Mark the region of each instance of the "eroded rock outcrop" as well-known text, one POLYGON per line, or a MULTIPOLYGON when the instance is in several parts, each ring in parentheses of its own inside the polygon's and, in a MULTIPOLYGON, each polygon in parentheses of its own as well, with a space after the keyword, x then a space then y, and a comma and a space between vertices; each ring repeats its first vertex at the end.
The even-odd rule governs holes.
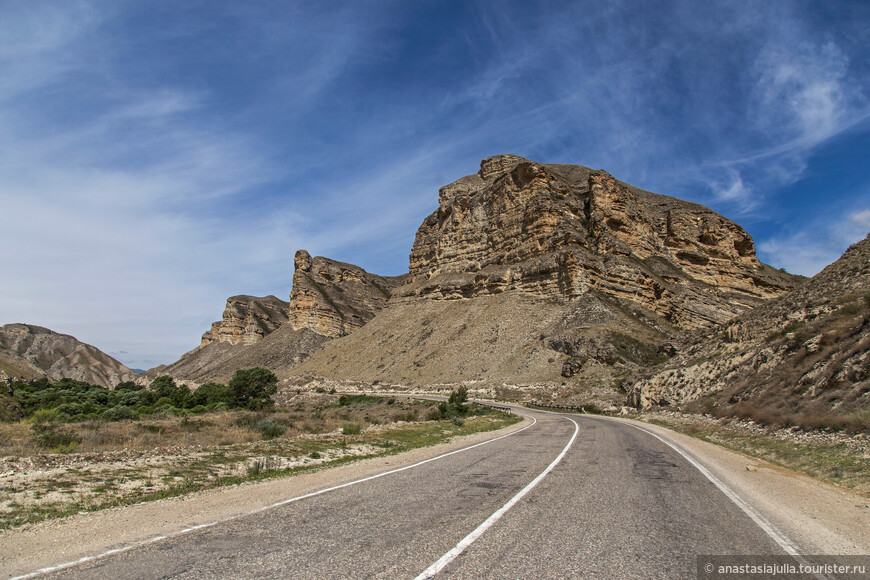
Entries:
POLYGON ((136 380, 136 373, 115 359, 95 347, 81 342, 72 336, 61 334, 39 326, 24 324, 8 324, 0 328, 0 366, 8 376, 31 379, 42 375, 52 380, 68 378, 110 388, 121 382, 136 380))
POLYGON ((333 337, 343 336, 364 325, 379 311, 385 307, 393 289, 401 283, 404 277, 383 277, 369 273, 357 266, 320 257, 312 258, 306 250, 299 250, 296 254, 289 314, 289 322, 296 330, 306 328, 324 336, 333 337))
POLYGON ((228 299, 222 321, 213 324, 211 330, 204 334, 201 345, 183 356, 174 363, 150 369, 145 375, 149 380, 164 373, 196 385, 210 381, 227 381, 237 369, 262 366, 277 372, 285 372, 303 361, 330 339, 346 335, 365 324, 386 306, 393 288, 400 284, 404 277, 383 277, 371 274, 356 266, 320 257, 312 257, 306 250, 298 250, 294 257, 293 283, 289 303, 272 296, 265 297, 237 296, 228 299))
POLYGON ((234 345, 249 345, 258 342, 289 320, 290 304, 274 296, 258 297, 243 295, 228 298, 221 321, 213 323, 211 329, 203 334, 201 346, 219 342, 224 342, 234 345))
POLYGON ((752 239, 740 226, 702 206, 634 188, 603 172, 580 166, 541 164, 510 154, 482 160, 479 172, 440 188, 438 209, 424 220, 417 233, 410 258, 408 279, 393 291, 389 306, 352 335, 330 342, 292 372, 333 379, 432 386, 464 383, 498 394, 505 384, 537 386, 527 392, 559 393, 560 401, 608 406, 625 404, 622 380, 635 371, 657 364, 676 354, 675 338, 688 329, 711 327, 794 287, 802 280, 759 263, 752 239))
POLYGON ((455 299, 517 291, 545 298, 576 298, 593 289, 641 304, 683 329, 715 325, 794 287, 797 279, 763 264, 757 259, 752 239, 739 225, 700 205, 640 190, 617 180, 605 172, 579 166, 541 164, 508 154, 483 160, 480 171, 441 188, 438 209, 425 220, 418 231, 410 259, 410 277, 396 292, 396 296, 455 299))

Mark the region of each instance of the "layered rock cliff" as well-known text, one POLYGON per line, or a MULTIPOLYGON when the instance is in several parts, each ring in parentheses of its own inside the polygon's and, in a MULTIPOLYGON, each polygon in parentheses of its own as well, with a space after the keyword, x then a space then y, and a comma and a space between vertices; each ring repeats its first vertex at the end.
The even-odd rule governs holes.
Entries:
POLYGON ((213 323, 211 329, 202 335, 201 346, 219 342, 224 342, 234 345, 249 345, 258 342, 289 320, 290 304, 273 296, 259 297, 241 295, 230 297, 227 301, 221 321, 213 323))
POLYGON ((763 415, 782 421, 786 415, 841 416, 870 408, 870 241, 869 237, 848 249, 844 255, 805 284, 786 294, 709 331, 684 336, 680 354, 667 364, 634 382, 630 389, 632 403, 642 408, 659 405, 680 406, 695 402, 707 409, 724 408, 737 405, 763 411, 763 415))
POLYGON ((308 328, 319 334, 330 337, 343 336, 364 325, 379 311, 385 307, 393 289, 401 283, 404 277, 383 277, 369 273, 357 266, 320 257, 312 258, 306 250, 298 250, 294 259, 295 266, 289 316, 290 324, 296 329, 308 328))
POLYGON ((81 342, 69 335, 61 334, 39 326, 23 324, 8 324, 0 328, 0 367, 7 376, 30 379, 44 376, 52 380, 68 378, 110 388, 122 382, 135 380, 136 374, 120 362, 92 346, 81 342))
POLYGON ((426 219, 418 231, 410 259, 410 278, 397 292, 397 296, 445 299, 466 298, 518 290, 534 296, 572 299, 594 290, 641 304, 684 330, 720 323, 795 286, 796 279, 758 261, 752 239, 739 225, 702 206, 649 192, 622 183, 605 172, 579 166, 540 164, 510 154, 483 160, 480 171, 440 189, 438 209, 426 219))
POLYGON ((392 290, 402 281, 403 277, 381 277, 356 266, 322 257, 311 257, 307 251, 299 249, 294 258, 294 272, 289 304, 272 296, 263 298, 236 296, 228 299, 222 321, 214 323, 211 330, 203 335, 201 346, 183 355, 174 363, 150 369, 146 374, 149 380, 164 373, 195 384, 211 381, 227 381, 237 369, 262 366, 277 372, 285 372, 301 362, 332 338, 347 335, 373 318, 386 305, 392 290))
POLYGON ((453 383, 544 385, 569 397, 593 391, 603 402, 624 402, 625 394, 618 389, 624 376, 673 355, 669 342, 686 330, 711 327, 791 289, 802 280, 760 263, 751 238, 739 225, 702 206, 637 189, 603 172, 579 166, 542 164, 512 155, 502 155, 483 160, 479 171, 440 189, 439 206, 419 227, 410 257, 408 278, 393 293, 388 307, 357 332, 328 344, 292 372, 329 378, 414 384, 453 383))

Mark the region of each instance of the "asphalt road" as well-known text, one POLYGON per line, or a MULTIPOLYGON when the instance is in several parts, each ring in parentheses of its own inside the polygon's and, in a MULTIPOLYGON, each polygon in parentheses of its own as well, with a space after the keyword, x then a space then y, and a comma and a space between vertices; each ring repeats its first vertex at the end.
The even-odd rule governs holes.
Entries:
POLYGON ((784 554, 778 544, 686 459, 655 437, 625 423, 594 417, 524 411, 537 420, 531 427, 488 443, 398 472, 289 503, 55 572, 46 578, 152 578, 415 578, 439 561, 449 560, 437 574, 436 578, 694 578, 697 554, 784 554), (454 559, 445 556, 474 531, 478 536, 454 559), (502 509, 500 520, 491 520, 502 509))

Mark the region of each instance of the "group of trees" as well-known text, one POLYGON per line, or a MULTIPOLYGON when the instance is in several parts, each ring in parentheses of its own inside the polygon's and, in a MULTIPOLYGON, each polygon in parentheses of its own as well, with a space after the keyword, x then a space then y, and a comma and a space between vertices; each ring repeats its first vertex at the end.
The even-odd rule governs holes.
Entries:
POLYGON ((120 383, 113 390, 66 378, 51 384, 46 378, 31 383, 17 382, 13 384, 13 396, 18 402, 26 419, 41 410, 55 410, 59 420, 74 421, 93 419, 117 420, 131 419, 156 413, 180 414, 188 412, 193 414, 234 409, 260 410, 273 404, 271 397, 277 390, 277 377, 269 370, 259 367, 237 371, 228 384, 207 383, 193 390, 182 384, 178 384, 170 376, 161 376, 154 379, 148 387, 128 382, 120 383))

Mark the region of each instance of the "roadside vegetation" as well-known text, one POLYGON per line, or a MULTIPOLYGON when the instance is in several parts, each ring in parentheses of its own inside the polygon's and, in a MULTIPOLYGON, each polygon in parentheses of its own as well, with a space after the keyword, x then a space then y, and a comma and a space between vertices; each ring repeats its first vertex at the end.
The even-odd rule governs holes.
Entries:
MULTIPOLYGON (((147 403, 155 388, 108 392, 108 399, 87 408, 90 399, 102 400, 103 391, 92 391, 78 404, 89 412, 72 414, 60 408, 71 403, 60 391, 71 391, 69 384, 34 390, 20 399, 26 419, 0 424, 0 530, 75 513, 180 495, 204 489, 281 476, 440 443, 456 436, 497 429, 519 421, 519 417, 467 402, 467 392, 455 390, 448 402, 412 400, 402 398, 305 392, 294 396, 285 407, 275 407, 258 386, 254 391, 226 387, 224 397, 212 411, 194 411, 186 397, 195 397, 198 390, 175 396, 178 405, 154 404, 161 399, 186 390, 178 386, 168 394, 170 382, 157 379, 157 386, 165 391, 151 404, 123 404, 136 412, 132 417, 120 418, 105 413, 123 403, 131 392, 147 403), (226 397, 226 392, 243 393, 243 400, 226 397), (141 407, 154 407, 148 414, 141 407)), ((271 380, 261 381, 262 373, 241 375, 256 378, 248 383, 262 386, 268 393, 271 380)))
POLYGON ((865 435, 850 436, 832 431, 802 431, 795 428, 787 429, 766 427, 734 418, 714 419, 709 417, 659 413, 638 415, 639 419, 677 431, 824 481, 853 490, 870 498, 870 439, 865 435))

